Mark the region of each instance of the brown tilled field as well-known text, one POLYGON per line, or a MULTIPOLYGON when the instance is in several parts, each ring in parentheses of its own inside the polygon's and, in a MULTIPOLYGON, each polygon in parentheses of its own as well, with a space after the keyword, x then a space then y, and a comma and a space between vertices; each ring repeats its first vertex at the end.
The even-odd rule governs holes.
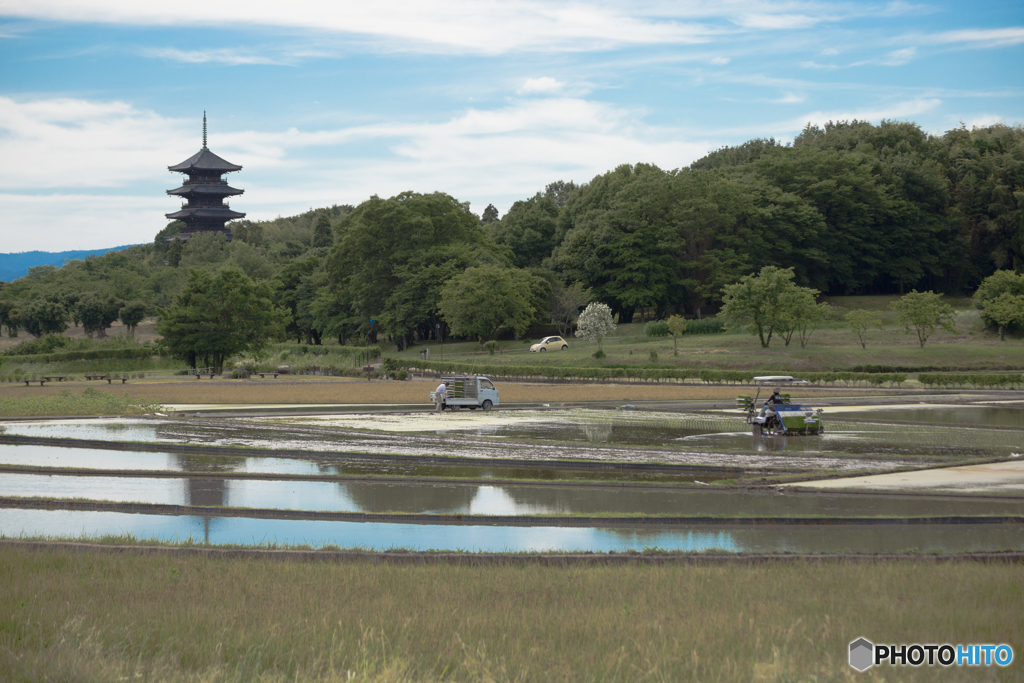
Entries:
MULTIPOLYGON (((128 384, 112 386, 81 381, 50 384, 44 387, 9 384, 0 386, 0 398, 18 398, 33 395, 56 395, 65 389, 79 394, 88 385, 103 391, 165 404, 386 404, 429 403, 429 394, 438 381, 367 381, 347 378, 305 377, 281 377, 274 379, 224 380, 201 380, 180 378, 131 380, 128 384)), ((496 383, 503 403, 541 402, 552 403, 591 401, 678 401, 693 400, 730 401, 740 394, 753 394, 756 388, 738 386, 659 384, 554 384, 498 381, 496 383)), ((834 394, 836 389, 806 388, 792 391, 794 399, 834 394)), ((843 389, 843 394, 870 393, 864 389, 843 389)))

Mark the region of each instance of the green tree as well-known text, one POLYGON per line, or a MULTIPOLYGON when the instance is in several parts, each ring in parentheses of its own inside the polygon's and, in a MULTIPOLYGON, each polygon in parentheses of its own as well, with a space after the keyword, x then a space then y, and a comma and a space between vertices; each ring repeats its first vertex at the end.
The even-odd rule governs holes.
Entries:
POLYGON ((597 342, 598 348, 598 355, 603 358, 603 338, 615 330, 615 326, 610 307, 604 303, 594 302, 589 304, 579 316, 575 336, 584 340, 597 342))
POLYGON ((67 329, 69 316, 62 303, 48 300, 38 300, 23 308, 20 321, 21 326, 28 332, 38 339, 47 334, 61 334, 67 329))
POLYGON ((745 276, 739 282, 723 287, 723 304, 720 315, 732 326, 747 330, 758 335, 762 348, 768 348, 773 334, 780 329, 784 329, 790 322, 786 316, 787 304, 792 303, 791 298, 796 285, 792 282, 794 275, 792 268, 782 269, 772 266, 765 266, 758 274, 745 276))
POLYGON ((197 269, 189 271, 187 284, 174 298, 170 306, 159 311, 162 318, 156 329, 163 337, 161 342, 173 356, 185 361, 194 369, 200 361, 204 366, 221 369, 230 356, 240 353, 257 353, 271 341, 281 337, 289 315, 286 310, 274 304, 272 288, 265 282, 255 283, 239 269, 232 265, 213 272, 197 269))
POLYGON ((365 334, 372 343, 379 328, 403 345, 418 331, 419 338, 427 338, 441 321, 438 309, 441 288, 449 278, 468 267, 489 264, 506 265, 505 258, 497 253, 484 228, 468 206, 443 193, 423 194, 407 192, 385 200, 375 196, 359 205, 338 227, 336 242, 327 260, 329 290, 340 305, 316 304, 320 318, 329 312, 341 317, 336 325, 328 325, 333 330, 350 330, 352 320, 359 321, 358 333, 365 334), (370 318, 378 320, 376 325, 369 325, 370 318))
POLYGON ((12 301, 4 300, 0 300, 0 326, 5 328, 9 337, 17 337, 20 323, 17 305, 12 301))
POLYGON ((973 303, 981 312, 982 319, 989 325, 998 326, 997 322, 986 313, 988 303, 998 298, 1004 294, 1017 295, 1024 295, 1024 273, 1019 273, 1009 270, 999 270, 981 282, 973 297, 973 303))
POLYGON ((143 319, 145 315, 147 306, 145 302, 136 300, 125 304, 119 311, 119 317, 121 321, 127 328, 129 336, 134 338, 137 326, 143 319))
POLYGON ((176 268, 179 266, 184 250, 184 242, 180 239, 176 238, 171 241, 167 251, 167 261, 169 266, 176 268))
POLYGON ((567 181, 558 180, 547 185, 544 192, 545 196, 551 198, 559 209, 565 206, 569 199, 581 188, 572 181, 567 181))
POLYGON ((77 305, 78 314, 82 322, 83 329, 90 338, 96 337, 101 339, 106 337, 106 332, 117 319, 124 302, 111 296, 104 300, 92 296, 81 299, 77 305))
POLYGON ((986 319, 991 321, 997 326, 1000 340, 1003 341, 1006 329, 1012 325, 1024 323, 1024 295, 1006 292, 993 299, 988 299, 983 310, 983 314, 986 319))
POLYGON ((678 350, 677 346, 678 338, 688 328, 685 320, 682 316, 676 315, 672 315, 667 322, 668 328, 673 337, 673 355, 678 357, 678 350))
POLYGON ((439 309, 454 335, 477 338, 481 343, 494 339, 502 329, 513 330, 517 336, 523 334, 534 317, 532 277, 527 271, 493 265, 470 268, 450 279, 442 288, 439 309))
POLYGON ((955 333, 954 320, 955 316, 953 308, 941 300, 941 296, 931 291, 919 292, 913 290, 898 300, 890 303, 890 309, 896 311, 898 324, 904 327, 906 333, 916 332, 921 348, 938 326, 955 333))
POLYGON ((481 217, 481 224, 488 224, 499 220, 499 210, 492 204, 488 204, 484 210, 481 217))
POLYGON ((848 312, 845 317, 849 327, 853 330, 862 346, 866 350, 867 332, 870 328, 882 329, 882 318, 877 312, 860 309, 856 309, 848 312))
POLYGON ((816 304, 816 299, 820 292, 814 289, 794 286, 787 289, 782 298, 777 327, 779 335, 783 338, 787 347, 793 336, 797 334, 802 348, 805 348, 814 330, 823 322, 831 318, 831 308, 826 304, 816 304))
POLYGON ((331 227, 329 218, 325 215, 321 214, 318 219, 314 229, 312 243, 312 248, 332 247, 334 242, 334 236, 331 227))
POLYGON ((550 256, 554 245, 554 237, 557 227, 558 209, 553 200, 538 193, 535 197, 522 201, 516 201, 500 221, 489 222, 488 227, 490 233, 497 244, 506 245, 511 249, 513 264, 517 267, 536 267, 541 265, 544 259, 550 256))
POLYGON ((184 246, 182 255, 179 265, 187 268, 207 266, 218 266, 222 264, 228 259, 230 251, 226 235, 220 232, 199 232, 190 237, 184 246))
POLYGON ((565 337, 570 333, 579 316, 581 309, 587 305, 592 300, 592 294, 590 290, 585 288, 578 282, 568 286, 563 285, 560 281, 556 281, 553 286, 550 301, 550 321, 555 324, 561 337, 565 337))

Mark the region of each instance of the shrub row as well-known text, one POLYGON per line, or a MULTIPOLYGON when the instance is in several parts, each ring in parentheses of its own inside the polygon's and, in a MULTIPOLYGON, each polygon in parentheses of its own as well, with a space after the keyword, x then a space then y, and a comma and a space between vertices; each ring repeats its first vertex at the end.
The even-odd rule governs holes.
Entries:
POLYGON ((1002 374, 990 373, 921 373, 918 380, 927 387, 960 388, 968 385, 974 388, 990 388, 1011 389, 1024 388, 1024 374, 1018 373, 1006 373, 1002 374))
POLYGON ((377 358, 381 353, 381 349, 378 345, 368 346, 334 346, 295 344, 275 344, 270 346, 270 352, 287 353, 296 356, 329 356, 346 357, 370 355, 377 358))
POLYGON ((412 361, 388 357, 383 360, 384 370, 391 375, 403 370, 430 371, 442 373, 457 373, 485 375, 489 377, 522 378, 539 378, 574 380, 599 379, 620 379, 664 381, 680 381, 693 376, 693 371, 685 368, 616 368, 568 367, 527 365, 466 363, 418 360, 412 361))
POLYGON ((129 348, 97 349, 24 355, 8 356, 7 360, 12 363, 42 363, 79 360, 117 359, 133 359, 148 358, 157 354, 157 350, 151 347, 129 348))
MULTIPOLYGON (((683 331, 682 335, 715 334, 724 333, 726 328, 724 321, 714 318, 704 318, 702 319, 694 319, 686 321, 686 330, 683 331)), ((666 320, 647 322, 644 329, 646 337, 665 337, 670 335, 670 331, 666 320)))
MULTIPOLYGON (((798 379, 805 380, 816 386, 828 385, 833 386, 840 382, 845 386, 854 386, 862 384, 871 386, 898 385, 906 381, 907 377, 906 373, 828 372, 800 373, 798 379)), ((751 383, 754 377, 762 374, 749 371, 738 371, 705 369, 699 371, 698 378, 705 383, 751 383)))

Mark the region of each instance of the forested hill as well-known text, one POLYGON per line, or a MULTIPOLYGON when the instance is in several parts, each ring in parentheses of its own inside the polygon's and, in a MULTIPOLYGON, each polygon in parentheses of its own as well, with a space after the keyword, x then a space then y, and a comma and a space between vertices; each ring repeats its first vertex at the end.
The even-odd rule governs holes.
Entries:
POLYGON ((68 260, 82 259, 91 256, 99 256, 112 251, 119 251, 134 245, 124 245, 116 247, 102 249, 55 252, 33 251, 17 253, 0 253, 0 281, 9 281, 26 276, 29 268, 39 266, 61 266, 68 260))
POLYGON ((123 309, 154 314, 172 304, 187 281, 230 268, 270 288, 272 298, 290 313, 289 335, 315 343, 323 336, 374 340, 379 333, 402 344, 441 333, 490 339, 499 330, 517 330, 573 312, 590 300, 607 304, 620 320, 632 321, 634 314, 706 316, 720 309, 723 287, 767 266, 793 269, 795 283, 830 295, 902 293, 916 290, 971 295, 984 279, 1001 270, 1024 272, 1024 127, 999 125, 929 135, 911 122, 852 122, 807 128, 789 145, 763 139, 716 151, 687 167, 667 171, 646 163, 625 164, 580 184, 559 181, 514 204, 503 217, 490 205, 477 217, 463 201, 447 194, 406 192, 387 199, 374 196, 357 206, 333 206, 271 221, 232 222, 233 242, 212 234, 166 242, 182 226, 172 222, 152 243, 72 262, 59 269, 39 269, 0 288, 0 327, 42 333, 86 318, 104 321, 123 309))

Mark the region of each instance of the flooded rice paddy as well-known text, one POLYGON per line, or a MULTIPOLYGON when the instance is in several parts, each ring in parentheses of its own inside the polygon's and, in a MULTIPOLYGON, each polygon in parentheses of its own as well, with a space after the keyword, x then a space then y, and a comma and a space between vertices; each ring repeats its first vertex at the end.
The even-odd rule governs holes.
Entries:
POLYGON ((153 478, 23 474, 0 474, 0 491, 3 496, 73 498, 150 504, 337 512, 482 515, 646 515, 748 517, 781 516, 828 517, 1024 515, 1024 498, 943 497, 816 493, 749 492, 700 487, 624 487, 511 484, 496 485, 378 481, 304 481, 235 479, 228 477, 153 478))
POLYGON ((624 528, 417 524, 238 517, 238 509, 473 515, 623 515, 825 517, 901 517, 1023 515, 1024 497, 1009 489, 1007 497, 778 492, 726 489, 708 485, 753 471, 821 471, 880 472, 976 459, 1008 459, 1024 451, 1024 407, 909 405, 826 409, 824 436, 755 438, 737 411, 675 413, 634 410, 539 410, 443 413, 399 413, 208 420, 164 418, 7 422, 0 429, 2 435, 148 445, 143 451, 34 444, 0 445, 0 466, 125 471, 126 476, 0 472, 0 495, 236 508, 234 516, 169 515, 120 512, 0 508, 0 532, 3 536, 132 534, 136 537, 248 544, 272 543, 415 550, 526 551, 721 550, 740 552, 890 552, 910 549, 946 551, 1024 549, 1024 524, 833 526, 802 525, 624 528), (181 453, 170 446, 234 447, 234 452, 181 453), (131 476, 129 471, 148 471, 158 476, 131 476))
POLYGON ((1014 524, 851 526, 788 525, 747 527, 737 525, 642 528, 480 526, 266 519, 154 515, 127 513, 0 509, 0 529, 23 529, 26 534, 72 537, 132 534, 138 538, 248 545, 283 544, 383 550, 397 549, 481 552, 622 551, 652 548, 674 551, 781 552, 804 553, 837 552, 881 553, 914 550, 932 552, 981 552, 1024 548, 1024 525, 1014 524))

